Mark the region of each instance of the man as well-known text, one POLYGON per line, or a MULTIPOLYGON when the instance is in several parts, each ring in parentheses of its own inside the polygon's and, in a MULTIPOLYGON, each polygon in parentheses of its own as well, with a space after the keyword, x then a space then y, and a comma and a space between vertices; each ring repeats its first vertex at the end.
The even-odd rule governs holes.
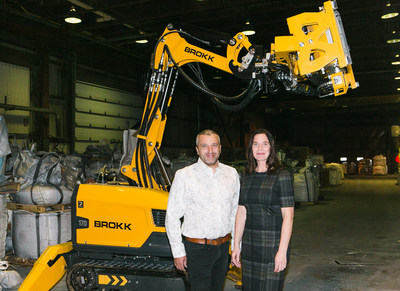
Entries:
POLYGON ((176 268, 182 271, 187 270, 192 291, 198 291, 223 290, 229 263, 229 249, 231 234, 234 228, 234 222, 237 209, 240 188, 239 177, 235 169, 223 164, 218 161, 221 151, 220 138, 213 130, 204 130, 197 135, 196 142, 196 150, 199 157, 198 161, 194 164, 177 171, 170 191, 166 219, 166 228, 176 268), (181 227, 181 217, 183 217, 183 222, 181 227))

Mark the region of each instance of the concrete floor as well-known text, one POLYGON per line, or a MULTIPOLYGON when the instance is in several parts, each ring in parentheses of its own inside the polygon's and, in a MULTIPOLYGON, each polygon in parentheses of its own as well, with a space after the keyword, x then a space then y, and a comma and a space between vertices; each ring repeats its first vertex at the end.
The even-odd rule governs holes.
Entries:
MULTIPOLYGON (((311 290, 363 290, 400 290, 400 186, 396 185, 396 177, 392 175, 381 177, 349 176, 344 179, 341 185, 333 186, 321 190, 324 199, 312 205, 306 204, 296 208, 295 212, 291 258, 285 282, 284 291, 311 290)), ((65 279, 51 290, 56 291, 66 291, 65 279)), ((234 281, 228 280, 224 291, 236 290, 234 281)), ((21 276, 25 277, 29 269, 18 268, 21 276)), ((16 288, 2 290, 18 290, 16 288)))

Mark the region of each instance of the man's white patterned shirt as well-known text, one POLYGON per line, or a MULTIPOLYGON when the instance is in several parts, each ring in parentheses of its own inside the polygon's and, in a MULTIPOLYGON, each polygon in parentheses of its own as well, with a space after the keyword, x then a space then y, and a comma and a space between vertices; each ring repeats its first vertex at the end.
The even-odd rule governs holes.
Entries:
POLYGON ((239 177, 237 171, 233 168, 219 162, 215 172, 199 158, 197 163, 191 165, 177 171, 170 191, 169 196, 166 218, 166 229, 174 258, 186 256, 185 249, 182 240, 182 235, 193 238, 200 238, 215 239, 231 233, 233 238, 235 218, 237 210, 240 187, 239 177), (181 219, 183 216, 183 222, 181 226, 181 219))

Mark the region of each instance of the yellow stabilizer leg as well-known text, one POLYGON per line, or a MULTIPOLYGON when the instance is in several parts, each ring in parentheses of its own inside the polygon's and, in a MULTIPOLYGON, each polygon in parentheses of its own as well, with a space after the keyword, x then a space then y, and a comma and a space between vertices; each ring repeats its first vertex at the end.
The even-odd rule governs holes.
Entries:
POLYGON ((43 253, 38 259, 35 263, 32 269, 18 290, 20 291, 45 290, 49 290, 62 278, 66 271, 67 264, 62 256, 56 257, 72 250, 72 243, 70 242, 61 244, 47 247, 43 253), (51 266, 48 265, 49 261, 51 266))

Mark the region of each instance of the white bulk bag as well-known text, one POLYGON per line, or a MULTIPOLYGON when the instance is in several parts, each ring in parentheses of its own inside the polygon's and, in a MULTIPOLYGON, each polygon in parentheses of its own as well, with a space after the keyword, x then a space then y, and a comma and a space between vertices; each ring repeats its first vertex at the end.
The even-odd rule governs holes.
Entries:
POLYGON ((66 242, 71 240, 71 211, 63 211, 47 213, 34 213, 23 210, 17 210, 13 212, 12 229, 12 236, 14 252, 17 257, 33 259, 37 259, 49 245, 50 246, 66 242))

